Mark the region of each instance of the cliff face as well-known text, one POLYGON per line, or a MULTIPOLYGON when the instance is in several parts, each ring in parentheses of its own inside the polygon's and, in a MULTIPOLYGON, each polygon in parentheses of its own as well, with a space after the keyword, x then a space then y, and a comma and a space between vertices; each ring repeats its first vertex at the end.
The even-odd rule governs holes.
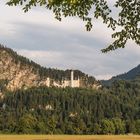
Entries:
POLYGON ((0 51, 0 80, 5 80, 7 81, 6 88, 10 90, 13 90, 21 88, 26 88, 34 86, 39 86, 48 84, 47 83, 47 77, 43 79, 40 78, 39 74, 34 72, 32 67, 28 65, 24 65, 24 67, 20 61, 18 61, 16 62, 15 58, 9 53, 4 49, 1 48, 0 51))
POLYGON ((12 50, 1 45, 0 46, 0 91, 3 87, 5 88, 12 91, 18 89, 26 89, 31 87, 46 86, 51 87, 49 86, 53 86, 62 87, 63 88, 68 86, 73 87, 95 88, 96 85, 99 86, 98 80, 97 82, 94 77, 90 76, 87 75, 78 70, 73 71, 74 73, 72 77, 73 77, 73 83, 75 83, 75 85, 71 86, 71 84, 65 84, 67 83, 71 83, 71 75, 71 70, 66 70, 66 71, 48 68, 41 67, 41 66, 26 58, 18 55, 17 53, 12 50))

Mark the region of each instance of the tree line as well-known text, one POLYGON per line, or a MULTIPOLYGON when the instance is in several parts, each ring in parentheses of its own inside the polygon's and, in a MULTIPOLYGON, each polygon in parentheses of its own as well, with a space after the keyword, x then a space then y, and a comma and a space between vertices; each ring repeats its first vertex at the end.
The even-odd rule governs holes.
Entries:
POLYGON ((42 134, 127 134, 129 133, 140 134, 140 90, 139 78, 135 80, 127 82, 125 81, 118 81, 114 82, 112 86, 108 88, 104 87, 102 89, 98 90, 79 88, 58 88, 52 87, 53 88, 42 87, 35 87, 25 90, 18 90, 13 92, 5 91, 5 97, 2 99, 0 99, 0 133, 7 133, 30 134, 35 134, 33 133, 42 134))

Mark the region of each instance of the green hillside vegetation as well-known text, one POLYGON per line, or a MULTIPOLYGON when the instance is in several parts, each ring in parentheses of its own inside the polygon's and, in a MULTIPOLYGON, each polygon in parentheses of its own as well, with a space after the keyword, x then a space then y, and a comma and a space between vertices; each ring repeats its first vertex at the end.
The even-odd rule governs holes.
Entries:
POLYGON ((108 88, 103 88, 99 90, 86 89, 74 88, 57 88, 37 87, 31 88, 27 90, 19 90, 12 92, 5 91, 5 97, 0 100, 0 133, 35 134, 125 134, 129 133, 140 134, 140 83, 139 85, 140 79, 138 78, 135 80, 127 82, 123 81, 118 81, 113 83, 112 87, 108 88))
POLYGON ((138 65, 138 66, 123 74, 122 74, 115 76, 108 80, 103 80, 100 82, 104 85, 109 86, 115 81, 120 80, 128 80, 126 81, 131 80, 133 80, 137 78, 138 77, 140 77, 140 65, 138 65))
MULTIPOLYGON (((22 72, 22 70, 26 70, 30 69, 29 74, 26 79, 33 73, 40 77, 32 80, 41 80, 45 77, 49 77, 57 81, 67 78, 69 79, 71 70, 60 70, 42 67, 34 62, 26 58, 19 55, 12 50, 1 45, 0 46, 0 66, 0 75, 1 73, 0 82, 0 133, 13 134, 77 134, 75 135, 82 134, 127 134, 129 133, 140 134, 140 85, 139 66, 128 74, 130 78, 127 82, 127 79, 113 81, 110 87, 102 87, 97 90, 90 88, 94 83, 98 82, 95 78, 87 75, 78 70, 74 70, 75 77, 79 77, 84 79, 86 87, 85 85, 80 88, 61 88, 41 86, 36 85, 26 88, 22 88, 9 91, 6 84, 12 79, 8 77, 15 78, 16 73, 22 72), (8 64, 5 69, 5 61, 8 61, 8 64), (10 74, 14 69, 14 73, 10 74)), ((16 84, 19 88, 19 84, 25 76, 23 73, 23 77, 20 79, 20 82, 16 84)), ((16 78, 14 82, 16 82, 16 78)), ((26 84, 26 80, 24 84, 26 84)))

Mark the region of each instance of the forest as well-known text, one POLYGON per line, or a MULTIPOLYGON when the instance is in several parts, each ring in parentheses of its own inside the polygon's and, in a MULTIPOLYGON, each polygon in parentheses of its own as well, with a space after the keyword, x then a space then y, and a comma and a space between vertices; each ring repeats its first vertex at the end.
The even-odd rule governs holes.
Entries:
MULTIPOLYGON (((9 91, 6 86, 9 81, 8 79, 0 79, 0 133, 11 134, 78 134, 117 134, 127 134, 131 133, 136 134, 140 134, 140 76, 137 74, 134 79, 128 80, 121 80, 117 79, 109 86, 103 86, 99 89, 93 89, 90 85, 97 82, 95 78, 87 75, 78 70, 74 70, 76 76, 82 77, 86 79, 86 87, 84 86, 80 88, 69 88, 71 87, 64 88, 50 87, 42 86, 17 89, 13 91, 9 91)), ((0 52, 7 52, 7 56, 1 55, 0 61, 4 57, 12 59, 12 64, 6 69, 9 74, 9 67, 16 64, 20 64, 20 71, 27 68, 27 67, 31 67, 33 73, 37 74, 41 79, 44 77, 49 76, 49 77, 59 81, 63 78, 69 78, 70 74, 70 70, 60 70, 48 68, 44 68, 30 60, 17 54, 17 53, 10 49, 0 45, 0 52)), ((1 75, 3 75, 2 70, 1 71, 1 75)), ((139 66, 138 68, 138 74, 139 72, 139 66)))
POLYGON ((119 80, 114 82, 111 87, 103 87, 99 90, 83 88, 59 88, 53 87, 49 88, 45 87, 33 87, 29 89, 25 90, 17 90, 13 92, 7 91, 3 89, 4 97, 0 99, 0 133, 27 134, 127 134, 131 133, 136 134, 140 134, 140 83, 140 79, 138 76, 135 80, 131 81, 127 81, 119 80))

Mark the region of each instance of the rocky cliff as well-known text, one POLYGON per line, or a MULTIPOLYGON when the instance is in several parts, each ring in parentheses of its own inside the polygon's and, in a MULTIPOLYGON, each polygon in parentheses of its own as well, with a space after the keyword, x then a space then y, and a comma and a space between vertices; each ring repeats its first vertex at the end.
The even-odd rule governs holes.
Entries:
MULTIPOLYGON (((70 74, 71 70, 66 70, 66 71, 48 68, 41 67, 41 66, 30 60, 17 54, 17 53, 12 50, 1 45, 0 46, 0 88, 5 87, 9 90, 14 90, 23 88, 24 89, 31 88, 29 87, 46 86, 54 86, 52 82, 60 84, 59 87, 64 87, 60 85, 64 82, 66 82, 62 80, 66 79, 70 79, 70 74)), ((78 70, 75 70, 74 73, 75 78, 85 79, 81 82, 80 80, 82 87, 95 87, 95 85, 99 85, 97 81, 96 81, 94 77, 90 76, 87 75, 78 70)))
POLYGON ((0 80, 5 80, 7 81, 6 85, 7 89, 12 90, 18 89, 21 88, 26 88, 34 86, 39 86, 48 84, 47 83, 47 77, 45 77, 42 79, 37 71, 35 72, 33 69, 33 67, 27 64, 28 65, 22 65, 24 64, 20 61, 17 61, 15 57, 4 48, 1 47, 0 50, 0 80))

